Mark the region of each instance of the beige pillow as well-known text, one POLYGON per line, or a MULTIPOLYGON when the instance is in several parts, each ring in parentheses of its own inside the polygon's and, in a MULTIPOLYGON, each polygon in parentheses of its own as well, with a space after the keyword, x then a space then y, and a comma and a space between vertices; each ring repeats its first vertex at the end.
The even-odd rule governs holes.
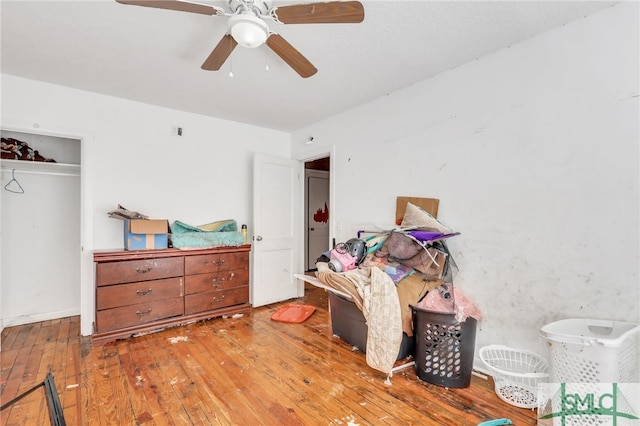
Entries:
POLYGON ((453 231, 441 223, 430 214, 421 208, 409 202, 408 201, 404 217, 401 224, 401 227, 410 227, 414 226, 418 228, 429 228, 445 234, 451 233, 453 231))

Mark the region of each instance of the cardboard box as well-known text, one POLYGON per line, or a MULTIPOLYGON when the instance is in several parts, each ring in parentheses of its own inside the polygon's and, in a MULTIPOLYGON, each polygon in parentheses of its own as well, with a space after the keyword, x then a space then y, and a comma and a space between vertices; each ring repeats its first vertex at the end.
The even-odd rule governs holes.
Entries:
POLYGON ((169 226, 167 219, 131 219, 129 220, 124 220, 124 250, 131 250, 167 249, 168 245, 168 232, 169 226))
MULTIPOLYGON (((363 314, 353 302, 341 296, 329 291, 329 308, 331 317, 332 329, 332 333, 344 340, 364 353, 366 353, 368 328, 363 314)), ((410 355, 414 356, 414 350, 415 346, 414 339, 403 332, 402 340, 397 360, 406 358, 410 355)))
POLYGON ((395 221, 396 225, 400 225, 403 219, 407 204, 409 202, 421 208, 430 214, 435 218, 437 218, 438 209, 439 203, 439 199, 412 197, 397 196, 396 213, 395 221))

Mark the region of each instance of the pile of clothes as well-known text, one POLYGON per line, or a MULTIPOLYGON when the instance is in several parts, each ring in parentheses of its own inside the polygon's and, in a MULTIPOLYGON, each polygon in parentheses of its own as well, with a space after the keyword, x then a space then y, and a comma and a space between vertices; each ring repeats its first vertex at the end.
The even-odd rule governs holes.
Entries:
POLYGON ((43 157, 38 151, 31 148, 27 143, 11 138, 1 138, 0 149, 2 159, 19 160, 46 162, 56 162, 55 160, 43 157))
MULTIPOLYGON (((366 239, 366 256, 357 262, 357 267, 337 272, 335 267, 329 267, 331 263, 341 258, 339 253, 329 253, 320 258, 316 264, 318 269, 317 278, 324 284, 339 291, 350 295, 351 299, 362 312, 367 322, 368 334, 366 353, 368 365, 389 374, 396 360, 403 332, 408 336, 413 336, 412 305, 435 311, 459 314, 458 321, 463 321, 469 315, 479 320, 480 312, 459 290, 453 288, 453 280, 458 270, 457 266, 446 244, 447 239, 459 235, 419 207, 409 202, 400 228, 376 234, 366 239)), ((350 263, 342 261, 344 267, 350 263)))

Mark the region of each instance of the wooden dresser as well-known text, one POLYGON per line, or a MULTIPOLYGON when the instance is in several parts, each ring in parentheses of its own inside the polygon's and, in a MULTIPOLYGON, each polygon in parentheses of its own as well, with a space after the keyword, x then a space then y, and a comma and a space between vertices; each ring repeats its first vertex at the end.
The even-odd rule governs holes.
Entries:
POLYGON ((249 259, 250 245, 243 246, 185 250, 171 249, 131 251, 94 251, 96 295, 96 307, 93 342, 99 344, 167 327, 224 315, 248 312, 251 308, 249 301, 249 259))

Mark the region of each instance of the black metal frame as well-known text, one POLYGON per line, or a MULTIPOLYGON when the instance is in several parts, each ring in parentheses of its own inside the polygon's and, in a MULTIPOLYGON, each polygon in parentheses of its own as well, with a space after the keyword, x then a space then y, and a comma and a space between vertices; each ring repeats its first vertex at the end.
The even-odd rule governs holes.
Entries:
POLYGON ((51 372, 49 372, 43 381, 35 386, 19 395, 10 401, 0 406, 0 410, 3 410, 25 396, 42 386, 44 386, 50 415, 51 425, 58 426, 66 426, 66 424, 63 411, 51 372))

